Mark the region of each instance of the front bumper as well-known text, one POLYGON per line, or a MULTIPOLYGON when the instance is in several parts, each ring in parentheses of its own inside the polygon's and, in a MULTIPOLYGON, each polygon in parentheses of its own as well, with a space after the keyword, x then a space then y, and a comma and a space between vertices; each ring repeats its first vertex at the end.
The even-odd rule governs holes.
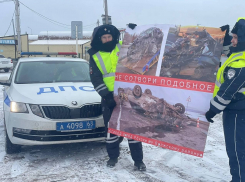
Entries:
POLYGON ((7 130, 8 135, 10 140, 13 144, 24 145, 39 145, 56 144, 69 143, 84 142, 104 140, 105 138, 105 129, 104 124, 103 117, 101 116, 94 118, 71 119, 61 120, 53 120, 39 117, 31 113, 26 114, 24 113, 14 113, 5 111, 5 122, 7 130), (96 124, 96 128, 91 130, 71 131, 64 132, 56 131, 56 122, 61 122, 88 121, 86 120, 95 120, 96 124), (27 132, 24 130, 30 130, 27 132), (24 129, 23 131, 20 129, 24 129))
POLYGON ((94 139, 103 138, 105 135, 105 127, 101 127, 95 129, 83 131, 75 131, 63 132, 51 130, 46 130, 42 131, 38 130, 31 130, 30 133, 29 133, 13 130, 13 137, 34 141, 43 141, 41 142, 50 141, 54 141, 52 142, 59 141, 75 140, 88 139, 94 139))

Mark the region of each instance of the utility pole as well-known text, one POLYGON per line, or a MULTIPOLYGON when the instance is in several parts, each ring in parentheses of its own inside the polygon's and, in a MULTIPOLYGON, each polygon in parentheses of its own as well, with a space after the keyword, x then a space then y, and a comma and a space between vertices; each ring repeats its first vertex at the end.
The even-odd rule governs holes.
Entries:
POLYGON ((105 6, 105 23, 108 24, 109 24, 108 19, 108 13, 107 0, 104 0, 105 6))
POLYGON ((99 18, 97 21, 97 26, 99 26, 100 22, 99 23, 99 18))
POLYGON ((15 33, 14 20, 12 18, 13 31, 14 35, 15 49, 15 61, 16 59, 16 37, 15 33))
POLYGON ((48 53, 49 51, 49 39, 48 30, 47 33, 47 39, 48 49, 48 53))
POLYGON ((21 36, 20 21, 20 13, 19 4, 19 0, 15 0, 14 3, 15 1, 15 13, 16 29, 18 41, 18 53, 20 54, 22 51, 21 36))
POLYGON ((77 58, 78 56, 78 28, 76 24, 76 48, 77 58))

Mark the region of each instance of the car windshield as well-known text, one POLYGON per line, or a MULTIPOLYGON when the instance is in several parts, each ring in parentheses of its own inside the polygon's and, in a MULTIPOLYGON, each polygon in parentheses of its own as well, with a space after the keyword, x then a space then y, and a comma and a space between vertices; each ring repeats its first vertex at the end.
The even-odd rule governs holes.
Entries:
POLYGON ((19 65, 15 78, 15 83, 18 84, 39 83, 43 83, 64 82, 90 82, 89 67, 89 66, 86 62, 70 61, 37 61, 33 62, 23 62, 19 65))
POLYGON ((0 55, 0 58, 6 58, 2 55, 0 55))

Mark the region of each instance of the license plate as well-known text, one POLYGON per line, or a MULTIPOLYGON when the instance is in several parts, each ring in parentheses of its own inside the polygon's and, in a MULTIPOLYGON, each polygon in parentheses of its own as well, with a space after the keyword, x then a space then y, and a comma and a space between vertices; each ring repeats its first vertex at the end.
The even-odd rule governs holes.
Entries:
POLYGON ((59 131, 68 131, 79 130, 94 129, 95 127, 95 120, 88 120, 90 121, 85 121, 69 122, 60 122, 56 123, 56 130, 59 131))
POLYGON ((2 64, 8 64, 10 62, 6 61, 2 61, 2 64))

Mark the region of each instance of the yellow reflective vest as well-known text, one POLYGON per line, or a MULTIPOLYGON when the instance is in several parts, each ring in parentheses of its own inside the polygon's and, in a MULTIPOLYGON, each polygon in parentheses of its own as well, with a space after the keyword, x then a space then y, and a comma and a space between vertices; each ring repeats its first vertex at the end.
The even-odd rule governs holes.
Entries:
POLYGON ((95 55, 94 53, 93 58, 97 66, 101 72, 103 76, 103 80, 109 91, 114 91, 115 74, 120 50, 121 48, 122 42, 120 41, 116 46, 112 52, 106 52, 98 51, 95 55))
MULTIPOLYGON (((245 67, 245 53, 244 51, 242 52, 234 53, 229 56, 229 57, 225 62, 219 69, 217 73, 216 79, 215 86, 213 94, 213 96, 214 98, 217 94, 221 85, 223 84, 225 80, 224 79, 224 72, 226 68, 226 67, 239 68, 245 67)), ((243 88, 238 91, 239 93, 243 93, 245 96, 245 88, 243 88)), ((244 79, 245 81, 245 78, 244 79)))

